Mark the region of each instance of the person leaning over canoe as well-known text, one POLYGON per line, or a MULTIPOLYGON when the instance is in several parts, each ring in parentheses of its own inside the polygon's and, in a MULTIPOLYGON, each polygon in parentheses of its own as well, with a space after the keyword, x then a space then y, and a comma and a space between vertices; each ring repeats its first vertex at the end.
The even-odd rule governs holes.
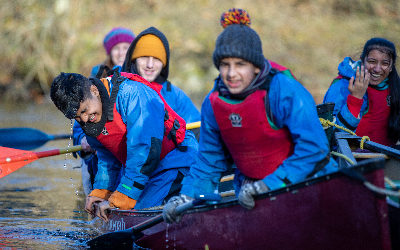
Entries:
POLYGON ((200 163, 190 169, 190 174, 183 179, 181 194, 170 199, 163 209, 163 217, 169 224, 179 219, 175 212, 176 206, 188 201, 197 195, 214 192, 223 172, 229 167, 229 159, 232 158, 237 168, 234 181, 236 191, 240 205, 251 210, 255 205, 253 196, 262 193, 301 181, 310 176, 336 170, 337 163, 330 158, 328 141, 318 118, 314 101, 308 91, 295 79, 277 71, 263 55, 261 41, 257 33, 250 27, 250 20, 246 11, 239 9, 231 9, 222 15, 221 22, 225 29, 218 37, 213 55, 213 62, 221 74, 215 81, 213 90, 207 95, 202 105, 199 153, 200 163))
POLYGON ((139 209, 161 205, 165 198, 179 192, 181 175, 185 176, 189 172, 189 167, 196 163, 198 145, 197 141, 192 133, 185 133, 186 126, 185 121, 174 112, 165 102, 156 87, 138 75, 126 73, 120 73, 116 71, 112 77, 104 78, 100 80, 96 78, 87 78, 79 74, 71 73, 62 73, 55 78, 51 86, 51 98, 57 108, 69 119, 74 119, 79 122, 91 147, 97 151, 98 161, 98 171, 95 178, 94 189, 87 197, 85 208, 89 213, 94 214, 93 203, 100 202, 96 215, 107 221, 106 210, 111 207, 116 207, 122 209, 139 209), (119 182, 118 174, 123 174, 119 182))
MULTIPOLYGON (((131 43, 135 39, 135 35, 132 30, 122 27, 115 27, 106 34, 103 40, 103 46, 106 53, 106 58, 104 62, 93 67, 91 71, 90 77, 105 78, 115 66, 122 66, 127 51, 131 43)), ((73 128, 73 141, 74 145, 82 145, 82 150, 78 153, 81 158, 81 163, 82 183, 85 195, 88 195, 93 189, 94 178, 97 171, 97 157, 96 153, 87 142, 86 137, 81 128, 78 122, 75 122, 73 128)))
MULTIPOLYGON (((169 69, 169 63, 170 53, 168 40, 163 33, 154 27, 150 27, 141 32, 131 44, 127 50, 122 69, 121 67, 117 68, 122 71, 137 74, 141 76, 155 86, 160 89, 161 94, 172 109, 188 123, 196 122, 200 121, 200 113, 191 100, 182 90, 172 84, 168 81, 169 69)), ((83 132, 79 133, 80 128, 79 123, 75 123, 74 130, 74 142, 78 140, 83 135, 83 132)), ((193 130, 197 137, 199 129, 197 128, 187 132, 191 134, 193 130)), ((93 164, 94 160, 90 162, 97 168, 97 164, 93 164)))

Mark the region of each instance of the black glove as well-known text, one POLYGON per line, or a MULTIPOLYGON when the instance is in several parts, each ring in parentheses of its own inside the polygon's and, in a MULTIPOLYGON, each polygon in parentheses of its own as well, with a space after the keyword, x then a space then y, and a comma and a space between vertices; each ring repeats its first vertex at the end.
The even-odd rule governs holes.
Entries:
POLYGON ((242 185, 239 193, 238 198, 239 204, 245 208, 250 210, 251 209, 255 206, 255 202, 253 196, 264 193, 266 193, 269 189, 266 185, 262 180, 253 181, 247 180, 245 180, 242 185))
POLYGON ((190 197, 182 194, 178 195, 180 196, 175 196, 171 197, 163 209, 163 217, 164 221, 171 224, 172 223, 176 222, 176 223, 180 222, 182 216, 176 213, 176 207, 180 205, 185 203, 190 202, 194 199, 190 197))

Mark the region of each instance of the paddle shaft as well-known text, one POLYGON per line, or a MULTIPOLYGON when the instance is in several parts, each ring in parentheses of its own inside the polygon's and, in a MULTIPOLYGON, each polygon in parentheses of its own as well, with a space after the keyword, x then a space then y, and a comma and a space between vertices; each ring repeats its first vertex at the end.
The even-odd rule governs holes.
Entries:
POLYGON ((49 135, 54 139, 52 140, 57 140, 68 139, 72 137, 72 135, 68 134, 60 134, 58 135, 49 135))
MULTIPOLYGON (((395 149, 375 142, 366 140, 364 143, 364 148, 372 151, 388 155, 389 156, 400 160, 400 150, 395 149)), ((340 139, 354 139, 358 141, 359 142, 361 142, 362 138, 358 136, 352 135, 346 132, 338 132, 337 138, 340 139)))
POLYGON ((193 129, 198 128, 201 126, 201 122, 199 121, 197 122, 195 122, 186 124, 186 129, 189 130, 193 129))
MULTIPOLYGON (((163 218, 162 214, 160 214, 150 219, 136 225, 128 229, 120 231, 112 232, 105 234, 88 241, 87 244, 91 247, 95 248, 100 247, 107 247, 111 248, 112 247, 116 249, 122 245, 131 247, 133 242, 139 239, 143 235, 140 232, 153 226, 163 222, 163 218)), ((176 210, 177 214, 182 214, 182 213, 196 205, 200 204, 205 201, 196 199, 192 201, 178 206, 177 206, 176 210)))
MULTIPOLYGON (((369 149, 369 150, 385 154, 394 158, 400 160, 400 151, 396 149, 383 145, 376 143, 372 141, 367 141, 365 142, 364 143, 364 148, 369 149)), ((361 142, 361 138, 357 140, 361 142)))
MULTIPOLYGON (((161 223, 163 221, 163 217, 162 214, 160 214, 150 219, 136 225, 132 227, 132 231, 133 233, 137 233, 142 231, 148 228, 152 227, 157 224, 161 223)), ((179 215, 193 207, 200 204, 205 201, 199 200, 194 200, 190 202, 188 202, 178 206, 176 209, 176 213, 179 214, 179 215)))

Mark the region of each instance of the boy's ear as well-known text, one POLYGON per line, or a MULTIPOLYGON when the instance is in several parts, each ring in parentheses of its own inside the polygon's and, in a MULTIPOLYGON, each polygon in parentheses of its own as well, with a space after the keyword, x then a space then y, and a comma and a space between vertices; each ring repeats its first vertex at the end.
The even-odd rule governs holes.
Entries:
POLYGON ((97 97, 98 95, 99 97, 99 91, 97 87, 95 85, 91 85, 90 90, 92 94, 93 95, 97 97))

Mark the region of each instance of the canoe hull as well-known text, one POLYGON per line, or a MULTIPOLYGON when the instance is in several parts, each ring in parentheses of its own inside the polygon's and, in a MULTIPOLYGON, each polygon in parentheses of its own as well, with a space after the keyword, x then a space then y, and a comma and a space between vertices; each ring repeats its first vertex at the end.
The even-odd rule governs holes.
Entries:
MULTIPOLYGON (((135 243, 142 247, 154 249, 162 249, 174 247, 176 249, 318 249, 391 249, 385 197, 378 196, 366 188, 359 182, 343 175, 332 178, 329 176, 323 181, 316 183, 306 182, 299 188, 268 197, 262 197, 256 201, 256 207, 252 210, 247 210, 238 205, 236 201, 232 201, 216 206, 204 206, 192 211, 184 216, 179 224, 169 225, 162 223, 144 231, 144 236, 135 243)), ((113 210, 108 224, 104 224, 105 231, 115 231, 131 227, 159 213, 161 211, 145 212, 124 212, 113 210)), ((370 182, 380 187, 384 187, 383 178, 384 174, 382 169, 375 169, 364 175, 370 182)))

